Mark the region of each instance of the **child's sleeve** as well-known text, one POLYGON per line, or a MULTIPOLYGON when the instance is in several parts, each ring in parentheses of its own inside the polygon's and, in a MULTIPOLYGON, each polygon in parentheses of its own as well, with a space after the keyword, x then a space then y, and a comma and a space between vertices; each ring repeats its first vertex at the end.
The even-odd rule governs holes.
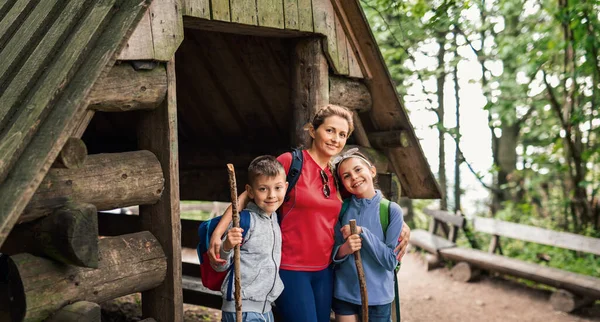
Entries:
POLYGON ((342 234, 340 230, 341 230, 342 225, 340 220, 338 220, 334 228, 334 236, 335 242, 332 254, 332 259, 335 264, 338 264, 343 262, 350 256, 348 255, 336 260, 336 256, 340 248, 345 242, 345 241, 342 234))
POLYGON ((363 239, 362 249, 366 251, 382 266, 387 270, 394 270, 398 263, 394 250, 398 243, 398 239, 401 233, 403 222, 403 214, 399 205, 394 202, 390 202, 390 220, 385 238, 385 243, 383 242, 367 228, 361 226, 362 230, 361 236, 363 239))

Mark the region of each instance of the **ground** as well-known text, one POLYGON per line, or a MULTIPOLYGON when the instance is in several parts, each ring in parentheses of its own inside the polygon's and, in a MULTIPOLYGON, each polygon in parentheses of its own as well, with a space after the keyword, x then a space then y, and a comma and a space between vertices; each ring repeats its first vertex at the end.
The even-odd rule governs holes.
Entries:
MULTIPOLYGON (((403 322, 439 321, 450 321, 473 322, 477 321, 502 322, 510 321, 551 322, 600 321, 600 304, 581 310, 575 314, 569 314, 553 311, 548 301, 550 291, 535 289, 496 277, 485 276, 475 283, 454 282, 450 277, 447 269, 443 268, 427 272, 418 254, 412 253, 406 256, 399 275, 401 292, 401 313, 403 322)), ((104 303, 103 308, 103 322, 126 322, 139 321, 141 312, 139 308, 139 294, 104 303)), ((220 311, 185 304, 185 322, 198 321, 220 321, 220 311)))

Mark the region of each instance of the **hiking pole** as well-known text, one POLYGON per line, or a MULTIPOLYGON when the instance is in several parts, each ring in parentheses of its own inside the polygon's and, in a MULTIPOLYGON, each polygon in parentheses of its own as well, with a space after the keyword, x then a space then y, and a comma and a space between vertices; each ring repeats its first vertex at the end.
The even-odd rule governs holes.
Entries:
MULTIPOLYGON (((368 296, 365 276, 364 272, 361 258, 360 254, 360 250, 354 251, 354 253, 359 282, 361 298, 362 306, 362 322, 369 322, 368 315, 368 296)), ((353 220, 349 220, 350 229, 352 234, 356 234, 357 232, 356 220, 352 219, 353 220)))
MULTIPOLYGON (((236 313, 236 321, 242 321, 242 312, 241 289, 240 255, 240 246, 239 244, 234 247, 234 277, 235 293, 234 293, 236 313)), ((233 227, 240 228, 240 221, 238 205, 237 188, 236 181, 235 172, 233 164, 227 164, 228 171, 229 177, 229 181, 232 204, 232 215, 233 227)))

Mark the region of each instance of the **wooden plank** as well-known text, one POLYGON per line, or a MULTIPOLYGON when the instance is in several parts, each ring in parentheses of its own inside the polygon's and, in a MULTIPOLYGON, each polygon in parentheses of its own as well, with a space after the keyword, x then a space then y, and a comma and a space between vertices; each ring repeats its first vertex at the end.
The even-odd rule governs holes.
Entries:
POLYGON ((4 15, 0 16, 0 48, 5 48, 6 46, 5 42, 8 40, 11 34, 9 31, 14 27, 16 23, 24 13, 30 12, 31 8, 26 8, 34 3, 29 0, 17 0, 8 11, 4 12, 6 10, 8 10, 4 8, 10 4, 7 1, 4 5, 0 5, 0 10, 3 10, 0 14, 4 13, 4 15))
POLYGON ((339 59, 337 47, 337 40, 335 20, 335 13, 331 1, 327 0, 312 0, 313 15, 314 23, 314 32, 324 35, 326 37, 323 41, 323 50, 330 64, 330 66, 336 74, 339 74, 339 59))
POLYGON ((474 230, 500 236, 552 246, 600 255, 600 239, 583 236, 576 234, 564 232, 559 232, 541 228, 497 220, 489 218, 474 217, 474 230))
POLYGON ((283 0, 256 0, 257 5, 258 17, 258 22, 259 26, 264 27, 268 27, 280 29, 283 29, 285 25, 284 22, 285 20, 284 15, 283 0))
POLYGON ((144 316, 151 316, 160 321, 183 322, 183 303, 181 287, 181 255, 179 197, 179 175, 177 129, 177 109, 175 63, 173 59, 167 65, 167 78, 168 82, 167 97, 162 106, 141 116, 138 132, 139 147, 154 152, 161 164, 165 180, 165 187, 161 198, 157 204, 153 205, 140 206, 140 214, 143 229, 152 232, 160 242, 167 258, 167 273, 164 282, 156 288, 142 293, 142 308, 144 316))
POLYGON ((118 60, 152 60, 155 58, 150 15, 150 10, 147 10, 128 40, 125 46, 120 52, 118 56, 118 60))
POLYGON ((348 75, 349 73, 348 57, 347 46, 347 39, 344 31, 341 25, 341 23, 337 16, 334 13, 336 27, 337 49, 338 54, 339 68, 339 75, 348 75))
POLYGON ((348 59, 349 71, 349 76, 355 78, 364 78, 363 74, 361 70, 361 67, 356 57, 356 55, 351 44, 349 39, 347 39, 347 44, 346 42, 347 48, 348 59))
POLYGON ((114 65, 114 55, 116 51, 131 31, 133 26, 141 17, 142 12, 147 6, 146 2, 141 0, 121 0, 119 9, 112 12, 114 14, 105 26, 91 51, 72 78, 70 82, 61 84, 66 88, 54 106, 60 106, 60 109, 52 109, 45 122, 39 125, 39 129, 20 159, 11 170, 11 177, 4 181, 0 188, 0 244, 2 243, 44 177, 48 169, 73 131, 79 120, 85 113, 87 104, 85 97, 97 79, 105 72, 105 67, 114 65))
POLYGON ((220 292, 212 291, 203 286, 200 278, 187 276, 183 276, 182 284, 183 290, 183 294, 184 302, 190 304, 199 305, 216 309, 220 309, 222 305, 222 298, 220 292))
POLYGON ((230 9, 230 5, 229 0, 211 0, 211 19, 213 20, 229 22, 231 21, 230 9))
POLYGON ((295 48, 291 63, 292 69, 292 91, 291 96, 293 112, 292 131, 292 146, 297 146, 301 145, 308 147, 310 142, 308 133, 304 129, 304 125, 309 122, 316 111, 329 103, 329 87, 328 68, 326 60, 321 49, 321 41, 316 38, 299 40, 295 48))
MULTIPOLYGON (((15 67, 27 66, 28 63, 33 63, 32 72, 36 72, 42 68, 44 60, 39 56, 39 52, 43 50, 38 48, 32 55, 39 59, 38 61, 30 59, 24 64, 20 66, 15 64, 21 59, 28 54, 31 44, 23 39, 32 39, 40 30, 48 27, 44 23, 50 14, 57 0, 49 0, 37 5, 22 24, 18 25, 18 28, 11 39, 4 47, 0 49, 0 91, 4 82, 8 81, 12 70, 15 67)), ((3 128, 8 122, 15 108, 14 104, 18 103, 20 91, 24 91, 28 90, 26 83, 21 83, 19 77, 25 73, 21 73, 13 80, 7 91, 0 96, 0 128, 3 128)), ((50 39, 46 42, 54 44, 61 35, 59 34, 51 33, 44 38, 50 39)), ((66 23, 70 21, 68 18, 55 25, 57 30, 64 32, 66 23)), ((79 0, 77 4, 69 8, 73 10, 80 10, 83 1, 79 0)), ((28 81, 35 79, 33 75, 26 75, 28 81)), ((47 49, 48 54, 51 49, 47 49)))
POLYGON ((298 0, 284 0, 284 14, 285 20, 284 24, 286 29, 293 30, 299 30, 299 15, 298 0))
POLYGON ((154 59, 160 61, 168 61, 172 59, 177 49, 183 40, 183 23, 181 11, 180 0, 161 0, 159 1, 153 1, 149 9, 151 20, 152 35, 154 50, 154 59))
POLYGON ((300 31, 311 32, 311 34, 314 30, 313 15, 312 0, 298 0, 298 28, 300 31))
POLYGON ((240 35, 247 35, 265 37, 290 38, 309 37, 315 35, 309 32, 287 29, 282 29, 266 28, 250 25, 234 24, 227 22, 209 20, 186 16, 184 18, 184 26, 188 29, 195 29, 216 32, 232 33, 240 35))
MULTIPOLYGON (((566 289, 578 294, 583 294, 600 298, 600 279, 594 277, 574 273, 522 261, 517 259, 509 258, 500 255, 492 254, 478 250, 455 247, 442 249, 439 252, 442 257, 449 260, 458 261, 465 261, 478 267, 488 270, 519 277, 542 283, 559 288, 566 289)), ((411 232, 411 242, 413 238, 413 232, 411 232)))
POLYGON ((257 14, 257 0, 230 0, 231 14, 231 22, 239 23, 243 24, 252 25, 258 25, 257 14))
POLYGON ((200 18, 206 19, 210 19, 210 0, 183 0, 183 10, 182 14, 185 15, 200 18))
POLYGON ((443 238, 424 230, 418 229, 411 232, 409 243, 416 246, 421 248, 431 253, 435 254, 440 250, 448 248, 452 248, 456 246, 455 244, 443 238))
MULTIPOLYGON (((73 69, 77 67, 78 57, 85 54, 84 50, 94 39, 100 27, 101 23, 109 13, 115 0, 105 0, 98 2, 73 32, 68 44, 55 58, 31 91, 32 95, 21 103, 23 107, 27 106, 27 113, 21 113, 7 125, 2 135, 0 145, 0 155, 7 156, 0 164, 0 181, 4 179, 13 163, 20 155, 27 145, 47 112, 47 108, 56 94, 61 85, 68 82, 73 69)), ((14 104, 19 102, 19 91, 28 88, 28 84, 37 73, 28 73, 28 64, 33 63, 32 68, 43 68, 37 60, 44 61, 43 53, 48 54, 47 50, 42 49, 42 45, 54 45, 61 37, 54 34, 47 34, 25 64, 23 68, 0 99, 1 112, 8 112, 4 107, 9 108, 14 104)), ((62 16, 66 18, 57 25, 56 30, 64 32, 70 19, 66 17, 77 13, 72 11, 66 11, 62 16)), ((0 113, 0 124, 6 123, 4 117, 11 114, 0 113)), ((68 7, 74 10, 82 7, 68 7)))
POLYGON ((430 209, 431 208, 426 208, 423 210, 425 214, 443 222, 452 224, 452 225, 463 228, 464 223, 464 217, 453 214, 446 211, 430 209))

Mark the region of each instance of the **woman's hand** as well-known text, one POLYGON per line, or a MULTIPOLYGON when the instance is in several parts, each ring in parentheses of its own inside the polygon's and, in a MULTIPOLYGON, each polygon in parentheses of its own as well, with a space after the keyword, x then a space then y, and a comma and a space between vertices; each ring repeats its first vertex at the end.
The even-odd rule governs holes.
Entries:
POLYGON ((405 254, 407 250, 408 242, 410 239, 410 229, 408 225, 404 221, 401 234, 399 238, 399 242, 398 246, 394 250, 397 254, 396 259, 400 262, 402 258, 405 254))
POLYGON ((228 252, 236 246, 242 243, 242 235, 243 229, 241 228, 232 228, 228 231, 228 235, 223 245, 223 249, 227 252, 228 252))
MULTIPOLYGON (((340 230, 344 239, 347 239, 351 234, 350 225, 344 225, 340 230)), ((356 234, 361 234, 362 232, 362 228, 359 226, 357 226, 357 230, 356 234)))

